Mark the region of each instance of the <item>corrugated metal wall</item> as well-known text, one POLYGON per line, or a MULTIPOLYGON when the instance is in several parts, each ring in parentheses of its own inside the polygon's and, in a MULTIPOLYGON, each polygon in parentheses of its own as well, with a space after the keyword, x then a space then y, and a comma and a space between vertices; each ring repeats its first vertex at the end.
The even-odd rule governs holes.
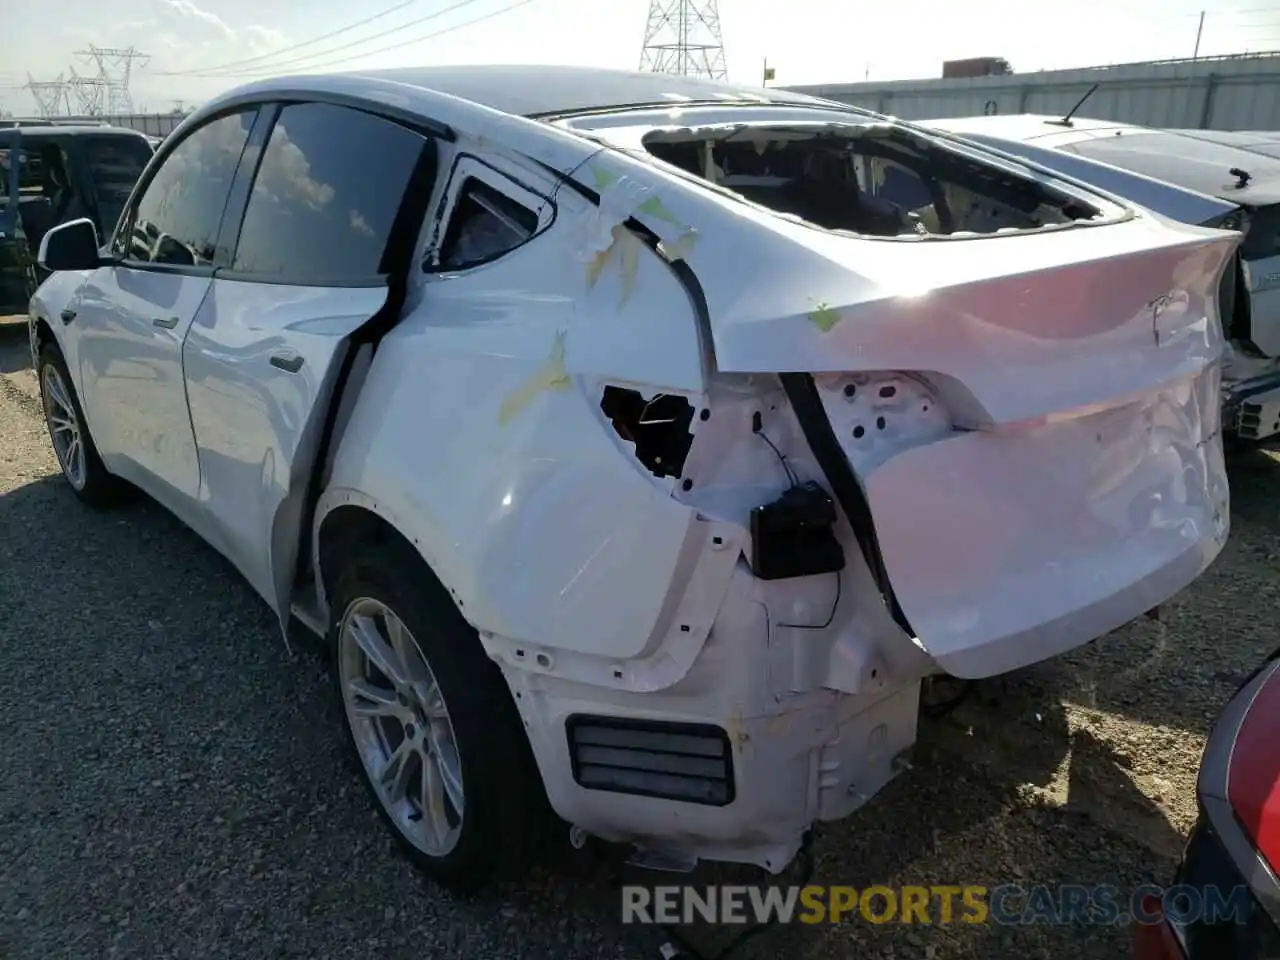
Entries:
POLYGON ((911 120, 977 115, 985 113, 1062 115, 1096 83, 1100 85, 1079 112, 1080 116, 1160 127, 1232 130, 1280 130, 1280 54, 1269 54, 1146 63, 966 79, 938 79, 787 87, 792 90, 852 104, 911 120))

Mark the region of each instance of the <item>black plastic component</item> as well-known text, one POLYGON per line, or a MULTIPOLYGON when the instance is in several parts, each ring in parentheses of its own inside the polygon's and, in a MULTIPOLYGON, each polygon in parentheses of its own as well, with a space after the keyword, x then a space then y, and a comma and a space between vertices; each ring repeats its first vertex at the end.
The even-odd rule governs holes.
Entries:
POLYGON ((833 499, 816 483, 811 481, 790 488, 774 502, 753 509, 751 513, 752 565, 754 576, 764 580, 786 579, 844 570, 844 553, 834 533, 837 516, 833 499))
POLYGON ((656 477, 680 477, 694 438, 689 430, 694 414, 694 407, 683 396, 662 394, 646 401, 638 391, 607 385, 602 392, 600 406, 621 438, 635 445, 635 457, 656 477))
POLYGON ((580 786, 589 789, 713 806, 726 806, 735 799, 735 781, 731 745, 726 731, 714 725, 658 721, 576 714, 565 719, 573 779, 580 786))
POLYGON ((885 568, 869 504, 861 485, 835 435, 811 375, 798 373, 783 373, 780 378, 807 441, 835 494, 858 542, 860 550, 895 620, 909 636, 917 636, 901 608, 885 568))

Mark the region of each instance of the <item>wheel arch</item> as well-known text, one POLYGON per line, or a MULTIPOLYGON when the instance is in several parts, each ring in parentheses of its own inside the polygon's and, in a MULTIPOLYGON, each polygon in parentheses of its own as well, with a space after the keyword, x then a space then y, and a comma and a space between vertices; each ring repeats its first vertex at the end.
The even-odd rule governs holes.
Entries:
POLYGON ((317 594, 331 620, 337 613, 328 607, 333 585, 340 570, 339 564, 342 554, 359 543, 385 543, 409 552, 420 561, 430 583, 450 599, 466 619, 456 592, 445 584, 418 539, 403 532, 403 525, 398 523, 391 510, 373 498, 354 490, 328 490, 322 498, 316 513, 314 527, 312 560, 317 594))

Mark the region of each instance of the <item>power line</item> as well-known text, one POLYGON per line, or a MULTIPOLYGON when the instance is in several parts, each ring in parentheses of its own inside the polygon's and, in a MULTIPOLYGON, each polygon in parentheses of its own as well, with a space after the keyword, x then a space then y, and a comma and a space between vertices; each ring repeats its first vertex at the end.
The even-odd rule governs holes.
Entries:
MULTIPOLYGON (((261 71, 268 73, 277 73, 281 68, 319 57, 323 58, 335 53, 375 40, 392 35, 475 3, 480 0, 459 0, 451 5, 393 28, 328 49, 253 68, 245 72, 232 71, 224 73, 220 72, 212 74, 206 73, 192 74, 202 76, 221 76, 230 77, 264 75, 261 71)), ((369 54, 356 54, 357 57, 369 54)))
POLYGON ((157 71, 154 76, 180 76, 206 72, 219 71, 265 60, 329 39, 342 33, 368 24, 399 10, 418 2, 418 0, 400 0, 402 1, 361 20, 347 24, 328 33, 283 48, 272 52, 208 67, 197 68, 185 71, 157 71))
MULTIPOLYGON (((328 61, 308 65, 305 70, 326 69, 332 66, 384 53, 422 42, 493 19, 501 15, 534 2, 534 0, 517 0, 519 1, 475 18, 374 50, 366 51, 328 61)), ((236 77, 251 78, 278 75, 277 70, 268 70, 263 72, 247 73, 233 73, 214 75, 215 78, 229 78, 236 77)), ((461 0, 461 2, 439 13, 442 13, 477 1, 475 0, 461 0)))

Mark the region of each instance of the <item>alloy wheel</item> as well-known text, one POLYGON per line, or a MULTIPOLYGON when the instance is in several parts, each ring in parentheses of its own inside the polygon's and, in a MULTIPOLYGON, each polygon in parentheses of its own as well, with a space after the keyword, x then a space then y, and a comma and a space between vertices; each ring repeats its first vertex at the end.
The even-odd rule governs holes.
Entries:
POLYGON ((46 421, 54 451, 63 472, 67 479, 76 490, 83 490, 87 476, 87 466, 84 440, 78 415, 71 399, 69 390, 56 366, 46 362, 41 375, 42 395, 46 421))
POLYGON ((358 753, 375 792, 394 825, 413 846, 430 857, 444 857, 452 851, 460 838, 465 805, 461 762, 454 730, 442 692, 431 669, 409 629, 387 605, 372 598, 359 598, 349 605, 339 626, 338 667, 344 707, 358 753))

